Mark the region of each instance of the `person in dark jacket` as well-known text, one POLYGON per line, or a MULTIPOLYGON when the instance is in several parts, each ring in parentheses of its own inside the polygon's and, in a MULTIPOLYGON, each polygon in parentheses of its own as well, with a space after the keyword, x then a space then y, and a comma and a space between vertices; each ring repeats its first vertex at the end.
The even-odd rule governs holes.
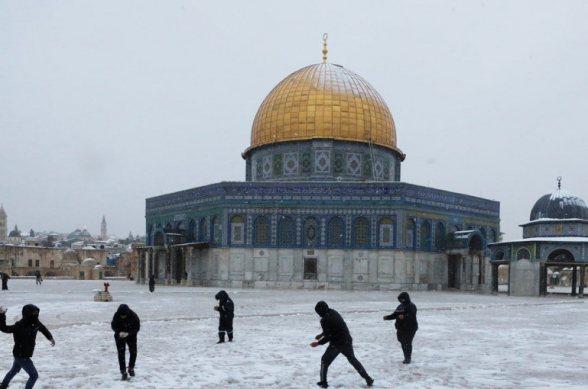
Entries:
POLYGON ((2 273, 1 277, 2 283, 2 290, 8 290, 8 285, 7 287, 8 279, 11 277, 6 273, 2 273))
POLYGON ((129 308, 127 304, 120 304, 114 316, 111 325, 111 327, 114 332, 114 336, 118 353, 118 358, 120 370, 122 376, 122 380, 127 380, 129 375, 131 376, 135 376, 134 368, 137 356, 137 334, 140 330, 140 320, 136 313, 129 308), (125 351, 126 345, 128 345, 130 355, 128 369, 128 376, 125 360, 125 351))
POLYGON ((36 337, 39 330, 50 342, 53 347, 55 342, 51 333, 38 319, 39 313, 39 308, 29 303, 22 308, 22 319, 17 322, 13 325, 6 325, 6 310, 0 307, 0 331, 13 334, 14 342, 13 354, 14 358, 14 362, 12 368, 6 375, 0 385, 0 389, 6 389, 14 376, 23 368, 29 374, 29 378, 24 389, 32 389, 38 378, 38 374, 34 364, 31 358, 34 352, 36 337))
POLYGON ((327 303, 323 301, 319 301, 315 307, 315 311, 321 318, 320 322, 323 332, 314 338, 318 341, 311 343, 311 347, 315 348, 319 345, 330 343, 321 360, 320 381, 316 384, 323 388, 328 388, 327 373, 330 365, 341 352, 346 357, 350 363, 365 380, 368 386, 372 386, 374 381, 367 373, 361 364, 354 355, 352 340, 347 326, 345 322, 338 312, 328 307, 327 303))
POLYGON ((155 286, 155 277, 152 273, 149 278, 149 290, 152 294, 154 292, 155 286))
POLYGON ((41 285, 43 280, 42 277, 41 272, 37 270, 35 273, 36 279, 36 283, 37 285, 41 285))
POLYGON ((233 329, 234 307, 234 303, 229 297, 226 291, 222 290, 215 295, 215 299, 219 301, 218 305, 214 307, 214 310, 218 311, 220 315, 219 320, 219 325, 218 329, 219 333, 219 340, 217 344, 225 342, 225 331, 228 336, 229 343, 233 341, 233 329))
POLYGON ((397 332, 397 338, 401 345, 404 355, 403 364, 411 364, 412 342, 418 329, 417 316, 417 308, 414 303, 411 302, 409 294, 406 292, 402 292, 398 297, 400 304, 392 315, 384 316, 384 320, 396 320, 395 325, 397 332))

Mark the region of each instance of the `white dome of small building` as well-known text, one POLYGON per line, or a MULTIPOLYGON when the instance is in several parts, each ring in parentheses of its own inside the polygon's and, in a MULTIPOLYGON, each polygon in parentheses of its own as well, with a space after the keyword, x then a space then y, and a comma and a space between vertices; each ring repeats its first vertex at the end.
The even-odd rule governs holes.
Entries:
POLYGON ((78 255, 76 251, 70 248, 63 252, 62 258, 62 262, 65 263, 78 263, 79 259, 78 255))
POLYGON ((96 260, 90 257, 88 258, 86 258, 82 263, 82 265, 86 266, 90 266, 94 267, 97 263, 96 260))

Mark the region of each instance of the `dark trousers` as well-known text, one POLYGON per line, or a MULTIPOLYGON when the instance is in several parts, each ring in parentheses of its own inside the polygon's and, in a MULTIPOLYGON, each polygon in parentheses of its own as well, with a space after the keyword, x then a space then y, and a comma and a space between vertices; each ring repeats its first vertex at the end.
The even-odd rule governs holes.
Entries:
POLYGON ((7 281, 2 281, 2 290, 8 290, 7 283, 7 281))
POLYGON ((149 283, 149 290, 152 294, 153 293, 155 288, 155 284, 153 283, 149 283))
POLYGON ((397 331, 397 338, 401 345, 404 355, 405 359, 411 360, 412 348, 412 342, 415 336, 417 329, 413 330, 397 331))
POLYGON ((348 360, 351 365, 355 368, 362 378, 367 379, 369 376, 365 370, 362 365, 356 358, 354 354, 352 343, 347 344, 338 346, 330 345, 329 346, 323 355, 321 361, 321 365, 320 380, 323 382, 327 382, 327 375, 328 369, 330 365, 336 358, 340 353, 344 355, 348 360))
POLYGON ((126 372, 125 355, 125 350, 127 344, 128 346, 130 355, 129 362, 129 368, 134 368, 136 360, 137 354, 137 339, 136 335, 129 335, 125 338, 121 338, 115 339, 118 353, 118 358, 120 370, 122 372, 126 372))
POLYGON ((229 340, 233 340, 233 318, 232 317, 228 318, 220 318, 219 321, 219 339, 224 341, 225 331, 228 336, 229 340))
POLYGON ((38 378, 38 374, 33 362, 30 358, 14 357, 14 362, 12 367, 10 371, 6 375, 1 383, 7 386, 15 375, 23 369, 29 374, 29 378, 26 384, 25 389, 32 389, 34 385, 38 378))

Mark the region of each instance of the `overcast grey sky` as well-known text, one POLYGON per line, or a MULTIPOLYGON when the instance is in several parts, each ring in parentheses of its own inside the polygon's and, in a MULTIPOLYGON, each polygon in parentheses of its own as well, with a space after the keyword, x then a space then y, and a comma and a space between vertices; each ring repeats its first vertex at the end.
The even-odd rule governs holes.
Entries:
POLYGON ((304 66, 322 62, 322 34, 328 31, 328 61, 346 67, 366 79, 387 102, 397 125, 398 147, 408 155, 402 166, 402 181, 498 200, 501 204, 501 228, 508 240, 522 237, 519 224, 528 221, 535 200, 557 188, 556 176, 563 176, 562 187, 588 200, 588 1, 289 1, 58 1, 0 1, 0 200, 8 215, 9 227, 66 232, 85 227, 97 235, 104 214, 110 235, 144 234, 145 198, 222 181, 244 181, 246 167, 240 154, 249 146, 251 125, 262 100, 279 81, 304 66))

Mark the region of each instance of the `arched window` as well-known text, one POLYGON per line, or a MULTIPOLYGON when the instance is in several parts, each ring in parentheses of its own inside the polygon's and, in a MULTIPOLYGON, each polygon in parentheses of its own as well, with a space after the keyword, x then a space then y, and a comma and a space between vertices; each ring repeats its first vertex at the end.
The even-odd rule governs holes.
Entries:
POLYGON ((304 229, 304 242, 306 246, 313 246, 319 244, 319 232, 317 220, 313 218, 309 218, 305 220, 304 229))
POLYGON ((196 223, 194 219, 192 219, 189 221, 188 228, 188 241, 190 242, 194 242, 197 240, 196 231, 196 223))
POLYGON ((405 243, 406 247, 410 248, 414 248, 415 244, 415 232, 416 224, 414 220, 412 219, 408 219, 406 223, 405 243))
POLYGON ((431 231, 430 224, 426 221, 425 221, 421 224, 420 231, 420 236, 419 243, 420 249, 425 250, 429 250, 430 248, 430 235, 431 231))
POLYGON ((199 235, 199 241, 202 242, 208 242, 209 239, 208 234, 208 223, 206 218, 202 218, 200 222, 199 235))
POLYGON ((380 230, 379 228, 380 236, 379 241, 381 246, 389 246, 387 247, 393 246, 394 230, 394 222, 392 218, 384 218, 380 220, 380 230))
POLYGON ((452 233, 457 232, 461 230, 461 227, 457 225, 451 225, 449 231, 449 233, 452 233))
POLYGON ((440 222, 436 224, 435 231, 435 241, 434 243, 436 252, 437 251, 444 251, 446 246, 446 239, 445 228, 443 223, 440 222))
POLYGON ((469 250, 476 251, 481 251, 484 249, 483 240, 481 236, 476 234, 472 236, 471 237, 469 243, 469 250))
POLYGON ((530 259, 531 257, 529 250, 522 248, 524 249, 520 249, 517 253, 517 260, 524 259, 530 259))
POLYGON ((177 230, 184 230, 185 228, 184 222, 179 222, 176 227, 177 230))
POLYGON ((570 251, 563 249, 556 249, 549 254, 548 259, 549 262, 574 262, 575 260, 574 256, 573 255, 570 251))
POLYGON ((166 222, 165 225, 165 229, 172 229, 172 224, 170 222, 166 222))
POLYGON ((291 218, 286 216, 282 216, 279 222, 278 235, 278 239, 279 245, 294 245, 295 240, 295 233, 294 222, 291 218))
POLYGON ((493 259, 496 260, 503 260, 505 256, 505 255, 504 251, 500 250, 495 253, 494 254, 493 259))
POLYGON ((220 244, 221 242, 221 225, 220 220, 218 217, 214 217, 212 222, 213 228, 213 232, 212 230, 213 236, 213 243, 216 244, 220 244))
POLYGON ((242 216, 233 216, 230 220, 230 229, 231 235, 230 233, 231 244, 244 244, 244 225, 245 221, 242 216))
POLYGON ((485 228, 481 227, 479 228, 481 229, 479 229, 484 239, 486 240, 487 236, 485 228))
POLYGON ((354 245, 359 247, 364 246, 368 246, 368 222, 366 218, 360 217, 355 220, 354 225, 354 245))
POLYGON ((338 217, 334 217, 329 221, 328 226, 328 246, 342 246, 344 241, 344 224, 342 220, 338 217))
POLYGON ((269 241, 269 225, 268 220, 264 217, 259 217, 255 223, 255 244, 260 245, 267 245, 269 241))
POLYGON ((496 230, 492 229, 490 231, 490 238, 489 236, 490 243, 493 243, 497 241, 496 238, 496 230))

